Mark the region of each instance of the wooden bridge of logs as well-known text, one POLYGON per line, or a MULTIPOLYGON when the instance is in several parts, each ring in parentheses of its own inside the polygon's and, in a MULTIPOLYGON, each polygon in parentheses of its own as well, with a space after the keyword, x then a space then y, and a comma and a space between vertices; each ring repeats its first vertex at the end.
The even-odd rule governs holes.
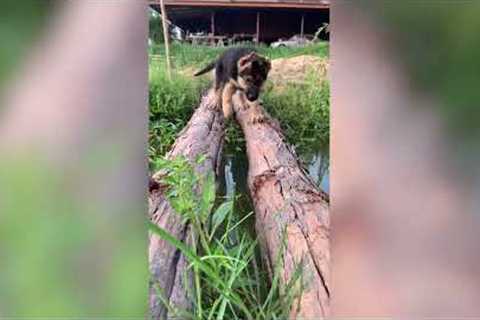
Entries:
MULTIPOLYGON (((256 108, 248 107, 238 92, 234 97, 235 120, 239 123, 245 135, 249 165, 248 178, 248 187, 255 211, 256 229, 263 255, 272 271, 274 261, 281 256, 281 283, 286 284, 293 275, 296 266, 303 265, 303 272, 308 273, 308 283, 290 311, 290 319, 321 319, 329 316, 330 286, 330 269, 329 235, 330 221, 328 198, 309 177, 298 160, 294 151, 286 142, 283 134, 276 121, 270 117, 260 105, 256 108), (260 122, 249 121, 258 116, 258 112, 263 113, 265 121, 260 122)), ((209 173, 217 174, 221 157, 225 126, 222 112, 215 104, 212 93, 205 95, 187 125, 177 138, 167 157, 171 159, 182 156, 190 160, 196 172, 204 174, 209 173), (206 155, 206 160, 200 164, 195 161, 199 155, 206 155)), ((150 311, 153 319, 170 319, 174 317, 164 303, 168 303, 182 310, 192 310, 193 304, 187 293, 192 290, 185 281, 188 263, 187 258, 176 248, 154 234, 150 235, 149 254, 150 270, 155 282, 163 289, 164 296, 161 301, 152 287, 150 293, 150 311)), ((153 222, 187 245, 191 238, 191 228, 173 211, 161 189, 152 188, 149 193, 149 214, 154 217, 153 222)))

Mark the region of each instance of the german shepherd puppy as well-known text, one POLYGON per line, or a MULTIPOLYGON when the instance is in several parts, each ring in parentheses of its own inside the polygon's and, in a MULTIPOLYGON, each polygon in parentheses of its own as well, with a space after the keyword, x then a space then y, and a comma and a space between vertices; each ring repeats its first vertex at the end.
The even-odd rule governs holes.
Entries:
POLYGON ((209 64, 203 69, 193 75, 198 76, 215 69, 215 91, 217 98, 217 103, 222 107, 225 118, 229 118, 233 114, 232 97, 237 90, 244 92, 248 101, 253 102, 258 99, 261 89, 267 77, 271 67, 270 61, 264 57, 257 54, 255 50, 250 48, 232 48, 227 50, 216 60, 209 64))

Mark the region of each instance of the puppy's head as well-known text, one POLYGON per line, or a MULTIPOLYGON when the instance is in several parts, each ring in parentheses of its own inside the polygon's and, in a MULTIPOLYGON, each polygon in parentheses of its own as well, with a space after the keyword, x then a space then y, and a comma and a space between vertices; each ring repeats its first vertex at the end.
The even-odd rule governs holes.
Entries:
POLYGON ((251 53, 240 58, 237 64, 238 70, 238 82, 240 86, 245 92, 246 96, 249 101, 253 101, 257 100, 261 89, 263 84, 267 78, 269 72, 271 68, 271 64, 269 60, 265 57, 261 56, 254 52, 251 53))

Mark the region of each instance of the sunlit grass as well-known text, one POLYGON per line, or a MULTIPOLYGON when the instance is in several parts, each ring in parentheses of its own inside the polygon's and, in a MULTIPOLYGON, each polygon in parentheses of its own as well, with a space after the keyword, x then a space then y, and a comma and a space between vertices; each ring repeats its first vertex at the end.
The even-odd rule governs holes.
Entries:
MULTIPOLYGON (((179 132, 186 124, 200 100, 202 91, 210 85, 204 76, 197 78, 182 72, 185 68, 199 68, 217 57, 226 48, 220 48, 204 46, 193 46, 181 44, 174 44, 172 48, 172 57, 175 67, 172 80, 168 80, 165 69, 165 63, 162 58, 163 46, 157 46, 150 50, 161 56, 150 59, 149 80, 150 84, 149 97, 150 106, 149 121, 149 157, 150 163, 157 157, 164 155, 171 146, 179 132)), ((280 90, 275 91, 272 85, 266 86, 262 95, 265 108, 280 122, 289 142, 295 145, 302 150, 314 149, 321 145, 329 144, 329 83, 317 74, 311 72, 303 84, 291 84, 280 90)), ((280 48, 258 47, 259 51, 271 58, 290 57, 307 54, 323 57, 328 56, 328 44, 322 42, 310 46, 298 48, 280 48)), ((226 152, 244 151, 243 135, 235 124, 227 125, 226 138, 226 152)))
MULTIPOLYGON (((180 68, 187 66, 200 66, 213 60, 227 48, 225 47, 214 47, 203 45, 193 45, 177 43, 173 43, 170 50, 172 59, 175 67, 180 68)), ((320 57, 328 57, 329 51, 329 46, 327 42, 320 42, 308 46, 292 48, 290 47, 286 47, 272 48, 265 45, 254 46, 250 43, 246 44, 239 44, 234 46, 244 46, 257 48, 258 52, 266 56, 271 59, 299 56, 300 55, 312 55, 320 57)), ((165 55, 165 50, 164 45, 154 45, 149 49, 150 54, 162 57, 165 55)))

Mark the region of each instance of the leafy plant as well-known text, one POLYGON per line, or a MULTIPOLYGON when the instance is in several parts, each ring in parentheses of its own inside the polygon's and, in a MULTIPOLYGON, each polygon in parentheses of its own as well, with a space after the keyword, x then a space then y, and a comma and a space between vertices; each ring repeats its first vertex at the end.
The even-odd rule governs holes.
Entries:
POLYGON ((180 250, 190 263, 189 270, 194 274, 194 309, 192 313, 181 310, 176 310, 174 306, 167 306, 171 311, 177 312, 178 317, 196 319, 287 319, 291 305, 300 292, 301 268, 299 267, 291 281, 285 287, 280 284, 281 259, 279 258, 274 268, 274 272, 271 282, 263 262, 256 241, 247 230, 253 227, 246 222, 253 212, 241 216, 236 213, 236 196, 215 205, 215 184, 212 175, 200 176, 195 173, 190 164, 185 158, 178 158, 173 160, 157 159, 154 166, 164 173, 163 183, 167 186, 166 197, 176 212, 184 218, 184 222, 192 225, 194 232, 198 237, 198 243, 194 241, 192 247, 180 242, 166 231, 151 223, 148 225, 151 231, 180 250))

